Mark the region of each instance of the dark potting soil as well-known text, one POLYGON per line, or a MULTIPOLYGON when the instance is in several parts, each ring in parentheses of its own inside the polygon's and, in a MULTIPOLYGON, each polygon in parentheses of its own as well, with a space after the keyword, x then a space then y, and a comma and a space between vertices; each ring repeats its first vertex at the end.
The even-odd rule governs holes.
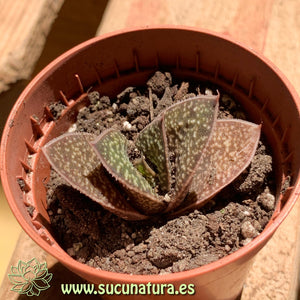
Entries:
MULTIPOLYGON (((112 214, 68 185, 53 170, 47 187, 48 211, 53 229, 53 233, 62 247, 76 260, 96 268, 116 272, 134 274, 162 274, 187 270, 204 265, 219 259, 237 250, 248 243, 262 231, 272 215, 275 205, 272 157, 265 142, 261 139, 255 155, 249 167, 231 184, 224 189, 202 208, 172 219, 167 216, 159 217, 144 221, 126 221, 112 214)), ((185 82, 174 82, 170 73, 156 72, 144 88, 128 87, 113 100, 94 91, 89 94, 91 104, 80 111, 76 123, 68 131, 85 132, 99 134, 107 128, 116 127, 130 140, 134 140, 135 136, 157 115, 166 107, 176 102, 200 94, 216 93, 215 89, 204 88, 208 85, 185 82), (150 108, 149 102, 153 102, 153 109, 150 108)), ((228 95, 221 93, 219 118, 247 118, 237 103, 228 95)), ((60 104, 55 104, 50 107, 53 115, 59 117, 64 106, 60 104)), ((134 156, 133 150, 130 155, 134 156)))

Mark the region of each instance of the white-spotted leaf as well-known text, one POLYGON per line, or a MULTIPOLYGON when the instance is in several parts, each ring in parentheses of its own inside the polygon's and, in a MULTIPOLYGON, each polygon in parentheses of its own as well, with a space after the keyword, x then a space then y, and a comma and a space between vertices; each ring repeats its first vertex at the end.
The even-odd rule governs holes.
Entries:
POLYGON ((184 199, 186 195, 196 167, 206 146, 209 139, 216 119, 217 113, 219 95, 213 96, 205 96, 203 95, 183 101, 172 106, 166 110, 163 116, 163 120, 168 142, 168 148, 175 156, 175 168, 176 172, 175 177, 176 178, 174 195, 167 210, 170 210, 179 205, 184 199))
POLYGON ((59 174, 74 188, 78 190, 100 204, 106 209, 123 218, 133 220, 145 219, 146 217, 134 209, 128 202, 120 190, 116 187, 116 183, 112 181, 101 164, 96 153, 90 144, 97 136, 85 133, 66 133, 51 141, 45 145, 42 149, 47 159, 53 168, 59 174))
MULTIPOLYGON (((250 163, 255 153, 260 136, 261 126, 245 121, 233 119, 223 120, 217 120, 219 94, 217 95, 202 95, 179 102, 171 106, 164 111, 139 133, 135 144, 142 154, 140 158, 132 162, 128 156, 127 141, 120 131, 111 128, 106 130, 99 136, 83 133, 68 133, 53 140, 43 147, 43 152, 54 169, 71 185, 101 205, 106 209, 125 219, 134 220, 140 220, 145 219, 154 214, 170 212, 175 215, 201 206, 223 188, 234 180, 250 163)), ((19 264, 17 269, 22 269, 23 265, 19 264)))
POLYGON ((106 169, 122 186, 131 196, 130 199, 135 207, 143 213, 149 215, 162 211, 166 205, 162 198, 157 195, 149 183, 133 165, 129 159, 127 152, 127 140, 118 130, 112 129, 108 129, 101 134, 92 144, 95 149, 102 164, 106 169))
POLYGON ((167 193, 170 189, 171 180, 169 156, 165 131, 162 120, 162 116, 159 116, 154 120, 140 132, 137 138, 136 143, 137 147, 145 157, 149 161, 155 166, 158 178, 158 183, 160 187, 161 191, 167 193))
POLYGON ((191 204, 179 209, 179 213, 186 210, 199 207, 223 188, 233 181, 250 163, 255 153, 258 143, 260 137, 261 125, 257 125, 246 121, 233 119, 234 120, 217 120, 215 126, 212 136, 207 146, 201 159, 189 190, 190 196, 195 198, 188 201, 193 200, 191 204))

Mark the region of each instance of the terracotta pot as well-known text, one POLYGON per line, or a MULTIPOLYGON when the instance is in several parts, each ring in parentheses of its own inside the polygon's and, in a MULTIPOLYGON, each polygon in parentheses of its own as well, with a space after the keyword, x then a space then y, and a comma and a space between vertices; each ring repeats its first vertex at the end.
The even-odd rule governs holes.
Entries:
MULTIPOLYGON (((195 284, 196 292, 195 299, 235 299, 241 292, 245 278, 255 255, 267 242, 292 208, 300 191, 299 176, 300 155, 299 157, 300 142, 299 99, 294 89, 281 72, 270 62, 259 54, 228 38, 217 34, 190 28, 175 27, 151 28, 122 31, 97 37, 79 45, 57 58, 34 78, 18 99, 8 119, 3 134, 1 148, 1 172, 3 188, 11 208, 22 227, 33 240, 71 270, 89 281, 96 283, 172 283, 178 287, 182 283, 195 284), (97 270, 74 260, 61 248, 52 236, 46 209, 46 194, 44 183, 49 177, 50 167, 39 148, 46 142, 64 132, 74 120, 79 109, 87 103, 86 92, 91 86, 100 91, 102 95, 115 96, 125 87, 143 84, 158 69, 167 69, 176 77, 212 82, 235 97, 245 109, 252 121, 263 124, 263 131, 273 151, 276 173, 278 203, 273 217, 262 233, 250 243, 232 254, 208 265, 188 271, 164 275, 129 275, 97 270), (47 106, 54 101, 61 101, 68 105, 60 119, 55 123, 47 106), (282 196, 279 189, 288 175, 291 179, 291 186, 282 196), (27 206, 35 207, 32 218, 28 213, 27 206), (20 188, 19 182, 23 183, 23 189, 20 188), (30 155, 30 163, 26 160, 30 155)), ((136 296, 129 299, 161 299, 157 296, 136 296)))

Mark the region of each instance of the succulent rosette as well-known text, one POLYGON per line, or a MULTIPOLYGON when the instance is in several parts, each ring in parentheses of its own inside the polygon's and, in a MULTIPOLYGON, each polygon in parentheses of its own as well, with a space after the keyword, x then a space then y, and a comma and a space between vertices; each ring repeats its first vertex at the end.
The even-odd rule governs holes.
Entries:
POLYGON ((14 285, 11 290, 19 293, 20 294, 25 294, 28 296, 39 296, 41 291, 48 289, 50 287, 49 282, 51 281, 53 274, 48 272, 46 261, 41 264, 34 258, 26 262, 19 260, 17 267, 13 266, 11 268, 11 274, 8 275, 9 279, 14 285))
POLYGON ((118 129, 110 128, 101 133, 98 137, 92 134, 82 133, 66 133, 47 143, 43 148, 43 152, 51 165, 69 184, 95 201, 111 212, 125 219, 132 220, 142 220, 158 214, 177 214, 201 207, 218 192, 236 178, 250 163, 255 153, 260 136, 261 126, 250 122, 236 119, 217 119, 219 95, 200 95, 196 97, 184 100, 170 106, 163 111, 138 134, 134 142, 136 149, 140 154, 140 158, 132 162, 128 154, 128 140, 118 129))

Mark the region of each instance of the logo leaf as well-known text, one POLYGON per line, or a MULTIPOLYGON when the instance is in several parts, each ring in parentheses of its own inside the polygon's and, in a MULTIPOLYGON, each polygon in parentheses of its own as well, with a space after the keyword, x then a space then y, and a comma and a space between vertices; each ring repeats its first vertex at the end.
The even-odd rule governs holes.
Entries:
POLYGON ((32 283, 26 283, 24 284, 23 284, 19 292, 21 294, 26 294, 28 295, 32 293, 30 292, 32 288, 32 283))
POLYGON ((38 278, 33 281, 32 282, 39 291, 40 289, 40 291, 48 289, 50 286, 46 280, 42 278, 38 278))
POLYGON ((19 272, 17 267, 13 266, 11 266, 11 270, 12 274, 18 274, 19 272))
POLYGON ((12 291, 19 293, 23 293, 22 292, 24 289, 25 284, 27 288, 29 286, 27 282, 24 283, 20 284, 16 284, 11 288, 11 292, 12 291))
POLYGON ((52 274, 48 272, 47 266, 46 262, 41 264, 34 258, 26 262, 19 260, 18 264, 18 268, 11 265, 12 274, 8 274, 9 279, 14 285, 10 290, 21 294, 25 294, 28 296, 39 295, 40 291, 48 289, 50 287, 49 283, 52 278, 52 274))
POLYGON ((15 284, 23 284, 27 282, 22 276, 22 274, 8 274, 8 275, 10 282, 14 283, 15 284))
POLYGON ((27 265, 28 264, 24 262, 20 260, 19 259, 18 266, 18 272, 19 274, 23 274, 25 269, 27 265))

